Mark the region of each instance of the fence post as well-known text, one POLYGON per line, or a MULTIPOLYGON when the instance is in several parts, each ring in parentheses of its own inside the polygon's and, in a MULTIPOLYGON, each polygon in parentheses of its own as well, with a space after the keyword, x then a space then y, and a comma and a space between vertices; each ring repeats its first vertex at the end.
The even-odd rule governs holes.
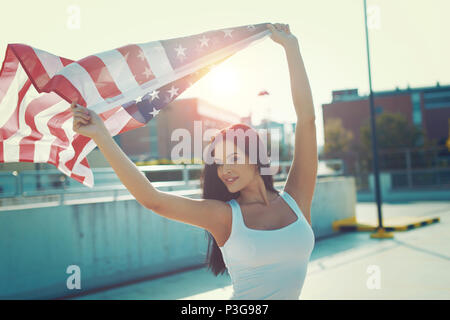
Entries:
MULTIPOLYGON (((435 154, 434 159, 436 160, 434 161, 435 165, 435 169, 437 170, 435 170, 437 177, 437 181, 438 187, 441 183, 440 178, 440 171, 439 162, 435 159, 437 158, 435 154)), ((449 120, 450 122, 450 119, 449 120)))
POLYGON ((188 186, 189 180, 189 172, 186 164, 184 164, 183 171, 183 180, 186 186, 187 184, 188 186))
POLYGON ((410 149, 406 149, 406 157, 407 175, 408 187, 411 188, 412 188, 411 164, 411 160, 410 149))
POLYGON ((14 195, 18 196, 22 195, 22 190, 21 183, 20 172, 16 171, 16 176, 15 174, 16 182, 16 194, 14 195))

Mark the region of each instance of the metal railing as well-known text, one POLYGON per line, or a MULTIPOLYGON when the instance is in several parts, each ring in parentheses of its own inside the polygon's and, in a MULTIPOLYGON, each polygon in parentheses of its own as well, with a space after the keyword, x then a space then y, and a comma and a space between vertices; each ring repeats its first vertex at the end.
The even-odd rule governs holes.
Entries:
MULTIPOLYGON (((29 170, 9 172, 0 172, 0 198, 55 195, 75 193, 87 193, 109 191, 118 191, 126 189, 117 176, 112 168, 93 168, 94 182, 94 187, 90 188, 70 178, 58 170, 29 170)), ((189 165, 161 165, 139 166, 137 168, 147 176, 153 172, 181 172, 182 180, 162 181, 154 181, 150 179, 155 187, 165 187, 171 190, 175 190, 199 185, 199 179, 192 179, 192 172, 203 170, 203 165, 197 164, 191 164, 189 165)), ((274 175, 274 181, 280 181, 286 179, 291 164, 290 160, 285 162, 279 162, 279 169, 278 173, 274 175)))
MULTIPOLYGON (((380 150, 379 157, 380 173, 390 173, 392 184, 392 189, 431 189, 442 188, 446 189, 450 188, 450 154, 449 149, 442 147, 424 148, 407 148, 385 149, 380 150)), ((372 172, 372 161, 362 160, 356 153, 355 156, 356 161, 354 167, 357 169, 349 174, 355 175, 358 191, 364 191, 369 190, 368 177, 372 172)))

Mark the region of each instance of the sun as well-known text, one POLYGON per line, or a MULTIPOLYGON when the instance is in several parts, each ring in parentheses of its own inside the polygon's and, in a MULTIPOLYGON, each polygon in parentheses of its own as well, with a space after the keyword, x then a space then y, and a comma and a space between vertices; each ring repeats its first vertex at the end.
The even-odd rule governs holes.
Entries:
POLYGON ((237 93, 239 85, 238 84, 238 76, 236 70, 231 67, 220 66, 216 66, 211 72, 211 88, 215 93, 220 95, 224 94, 228 95, 237 93))

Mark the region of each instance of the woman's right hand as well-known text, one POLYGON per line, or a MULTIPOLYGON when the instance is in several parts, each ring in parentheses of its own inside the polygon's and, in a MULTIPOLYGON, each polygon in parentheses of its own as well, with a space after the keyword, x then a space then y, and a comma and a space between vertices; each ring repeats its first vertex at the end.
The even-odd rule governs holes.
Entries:
POLYGON ((73 129, 75 132, 87 137, 94 139, 98 137, 103 134, 109 134, 109 133, 102 119, 93 110, 89 110, 86 108, 77 106, 75 102, 72 102, 70 109, 73 115, 73 129))

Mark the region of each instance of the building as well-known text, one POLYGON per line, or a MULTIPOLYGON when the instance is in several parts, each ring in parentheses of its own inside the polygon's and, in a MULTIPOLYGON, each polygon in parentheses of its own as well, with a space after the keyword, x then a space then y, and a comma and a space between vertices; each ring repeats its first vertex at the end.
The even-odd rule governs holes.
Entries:
MULTIPOLYGON (((403 114, 409 122, 424 130, 430 139, 435 139, 440 144, 444 144, 448 137, 448 119, 450 119, 450 86, 440 86, 438 82, 437 86, 431 87, 411 88, 374 92, 374 105, 376 114, 380 114, 384 112, 399 113, 403 114)), ((345 129, 349 130, 353 133, 356 145, 360 140, 360 128, 364 120, 368 119, 370 115, 369 96, 360 96, 357 89, 332 91, 332 103, 322 105, 324 128, 328 119, 337 118, 341 119, 345 129)))
MULTIPOLYGON (((195 124, 201 125, 201 131, 202 137, 206 130, 211 128, 216 129, 220 129, 232 124, 247 121, 249 117, 242 118, 238 115, 234 113, 215 106, 202 99, 196 98, 189 98, 187 99, 178 99, 165 106, 155 118, 148 122, 146 126, 132 130, 116 136, 116 140, 127 155, 134 161, 156 159, 172 159, 171 154, 173 148, 181 141, 181 137, 173 137, 177 129, 185 129, 189 132, 191 139, 191 160, 194 156, 194 137, 197 139, 199 132, 195 132, 195 124)), ((210 141, 203 141, 203 147, 210 141)))
MULTIPOLYGON (((374 92, 374 106, 376 115, 386 112, 403 114, 409 123, 413 124, 424 131, 428 138, 432 140, 435 139, 439 145, 444 145, 448 138, 450 113, 450 86, 441 86, 438 82, 436 86, 412 88, 401 89, 397 88, 394 90, 374 92)), ((337 90, 332 92, 332 102, 327 104, 322 105, 324 128, 329 120, 333 118, 338 118, 342 120, 342 124, 345 129, 351 131, 354 138, 353 145, 360 144, 360 128, 365 120, 370 117, 369 95, 362 96, 358 94, 358 89, 349 89, 347 90, 337 90)))

